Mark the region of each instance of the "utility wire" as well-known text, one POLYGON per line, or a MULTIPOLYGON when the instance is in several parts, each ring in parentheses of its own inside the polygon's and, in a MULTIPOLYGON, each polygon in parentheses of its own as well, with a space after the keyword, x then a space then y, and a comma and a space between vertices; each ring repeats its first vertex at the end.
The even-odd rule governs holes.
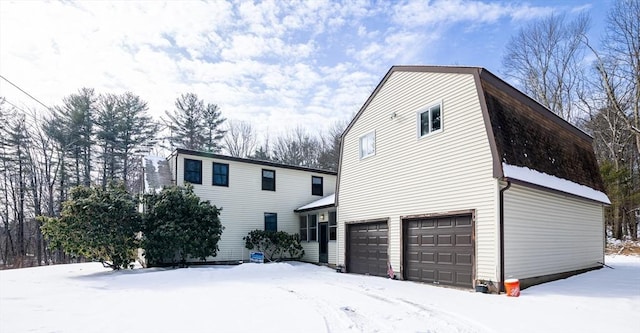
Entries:
POLYGON ((8 100, 4 97, 2 97, 1 100, 3 102, 5 102, 12 106, 16 109, 22 111, 24 113, 26 113, 26 111, 16 105, 8 100))
POLYGON ((0 74, 0 78, 4 79, 7 82, 22 92, 35 101, 44 107, 48 110, 50 110, 50 108, 46 105, 40 101, 24 90, 3 76, 1 75, 0 74))

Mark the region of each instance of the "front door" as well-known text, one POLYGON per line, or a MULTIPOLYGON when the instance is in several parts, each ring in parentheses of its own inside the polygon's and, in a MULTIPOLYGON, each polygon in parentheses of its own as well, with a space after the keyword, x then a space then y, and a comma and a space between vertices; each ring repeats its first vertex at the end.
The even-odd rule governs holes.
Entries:
POLYGON ((319 262, 322 263, 328 263, 328 223, 320 223, 319 226, 319 262))

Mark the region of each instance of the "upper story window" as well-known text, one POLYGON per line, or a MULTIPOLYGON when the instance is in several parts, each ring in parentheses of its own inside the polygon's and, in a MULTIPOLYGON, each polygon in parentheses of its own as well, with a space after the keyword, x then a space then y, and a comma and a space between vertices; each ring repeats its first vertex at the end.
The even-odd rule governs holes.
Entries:
POLYGON ((323 195, 323 179, 322 177, 312 176, 312 195, 324 196, 323 195))
POLYGON ((227 164, 213 162, 213 170, 212 185, 219 186, 229 186, 229 165, 227 164))
POLYGON ((184 159, 184 181, 189 183, 196 184, 202 184, 202 160, 184 159))
POLYGON ((440 102, 427 108, 419 112, 418 113, 418 132, 420 138, 434 132, 441 131, 442 129, 442 107, 440 102))
POLYGON ((272 170, 262 169, 262 190, 275 191, 276 189, 276 182, 275 180, 276 174, 275 170, 272 170))
POLYGON ((361 159, 370 156, 375 155, 375 131, 366 134, 360 137, 359 144, 359 154, 361 159))
POLYGON ((264 213, 264 230, 267 231, 272 231, 276 232, 277 230, 277 213, 264 213))

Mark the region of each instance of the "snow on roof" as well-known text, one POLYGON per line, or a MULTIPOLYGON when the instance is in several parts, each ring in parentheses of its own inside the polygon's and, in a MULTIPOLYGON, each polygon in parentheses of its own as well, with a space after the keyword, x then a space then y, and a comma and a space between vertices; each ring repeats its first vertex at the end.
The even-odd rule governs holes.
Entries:
POLYGON ((295 211, 311 210, 312 209, 326 206, 335 205, 335 194, 332 194, 315 201, 296 209, 295 211))
POLYGON ((518 180, 556 190, 608 204, 612 204, 605 193, 598 191, 586 186, 564 179, 524 167, 510 165, 503 163, 503 172, 505 177, 518 180))

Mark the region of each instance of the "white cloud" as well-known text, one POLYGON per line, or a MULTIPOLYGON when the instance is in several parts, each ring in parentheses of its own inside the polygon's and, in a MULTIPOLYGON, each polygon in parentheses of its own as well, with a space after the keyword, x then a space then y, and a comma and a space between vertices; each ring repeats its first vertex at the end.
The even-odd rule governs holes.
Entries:
MULTIPOLYGON (((147 101, 151 112, 158 117, 172 108, 175 100, 181 93, 194 92, 208 102, 219 104, 225 117, 252 121, 260 131, 276 133, 297 125, 316 130, 329 127, 334 120, 348 118, 359 109, 380 79, 392 64, 433 63, 436 59, 424 55, 436 48, 451 27, 466 28, 475 24, 494 24, 503 19, 524 19, 545 14, 550 8, 523 4, 515 5, 479 1, 391 2, 349 1, 342 3, 328 0, 306 1, 168 1, 114 1, 56 2, 24 1, 12 2, 0 0, 0 73, 51 106, 60 104, 63 98, 83 87, 95 88, 98 93, 119 93, 131 91, 147 101)), ((12 102, 31 107, 34 102, 0 79, 0 94, 12 102)))
POLYGON ((514 4, 499 2, 489 2, 470 0, 445 0, 429 1, 413 0, 395 8, 395 12, 393 18, 397 23, 410 27, 427 25, 432 26, 441 24, 448 25, 463 21, 475 24, 484 23, 493 23, 502 18, 521 19, 528 19, 550 14, 552 11, 552 7, 537 7, 526 4, 514 4))

